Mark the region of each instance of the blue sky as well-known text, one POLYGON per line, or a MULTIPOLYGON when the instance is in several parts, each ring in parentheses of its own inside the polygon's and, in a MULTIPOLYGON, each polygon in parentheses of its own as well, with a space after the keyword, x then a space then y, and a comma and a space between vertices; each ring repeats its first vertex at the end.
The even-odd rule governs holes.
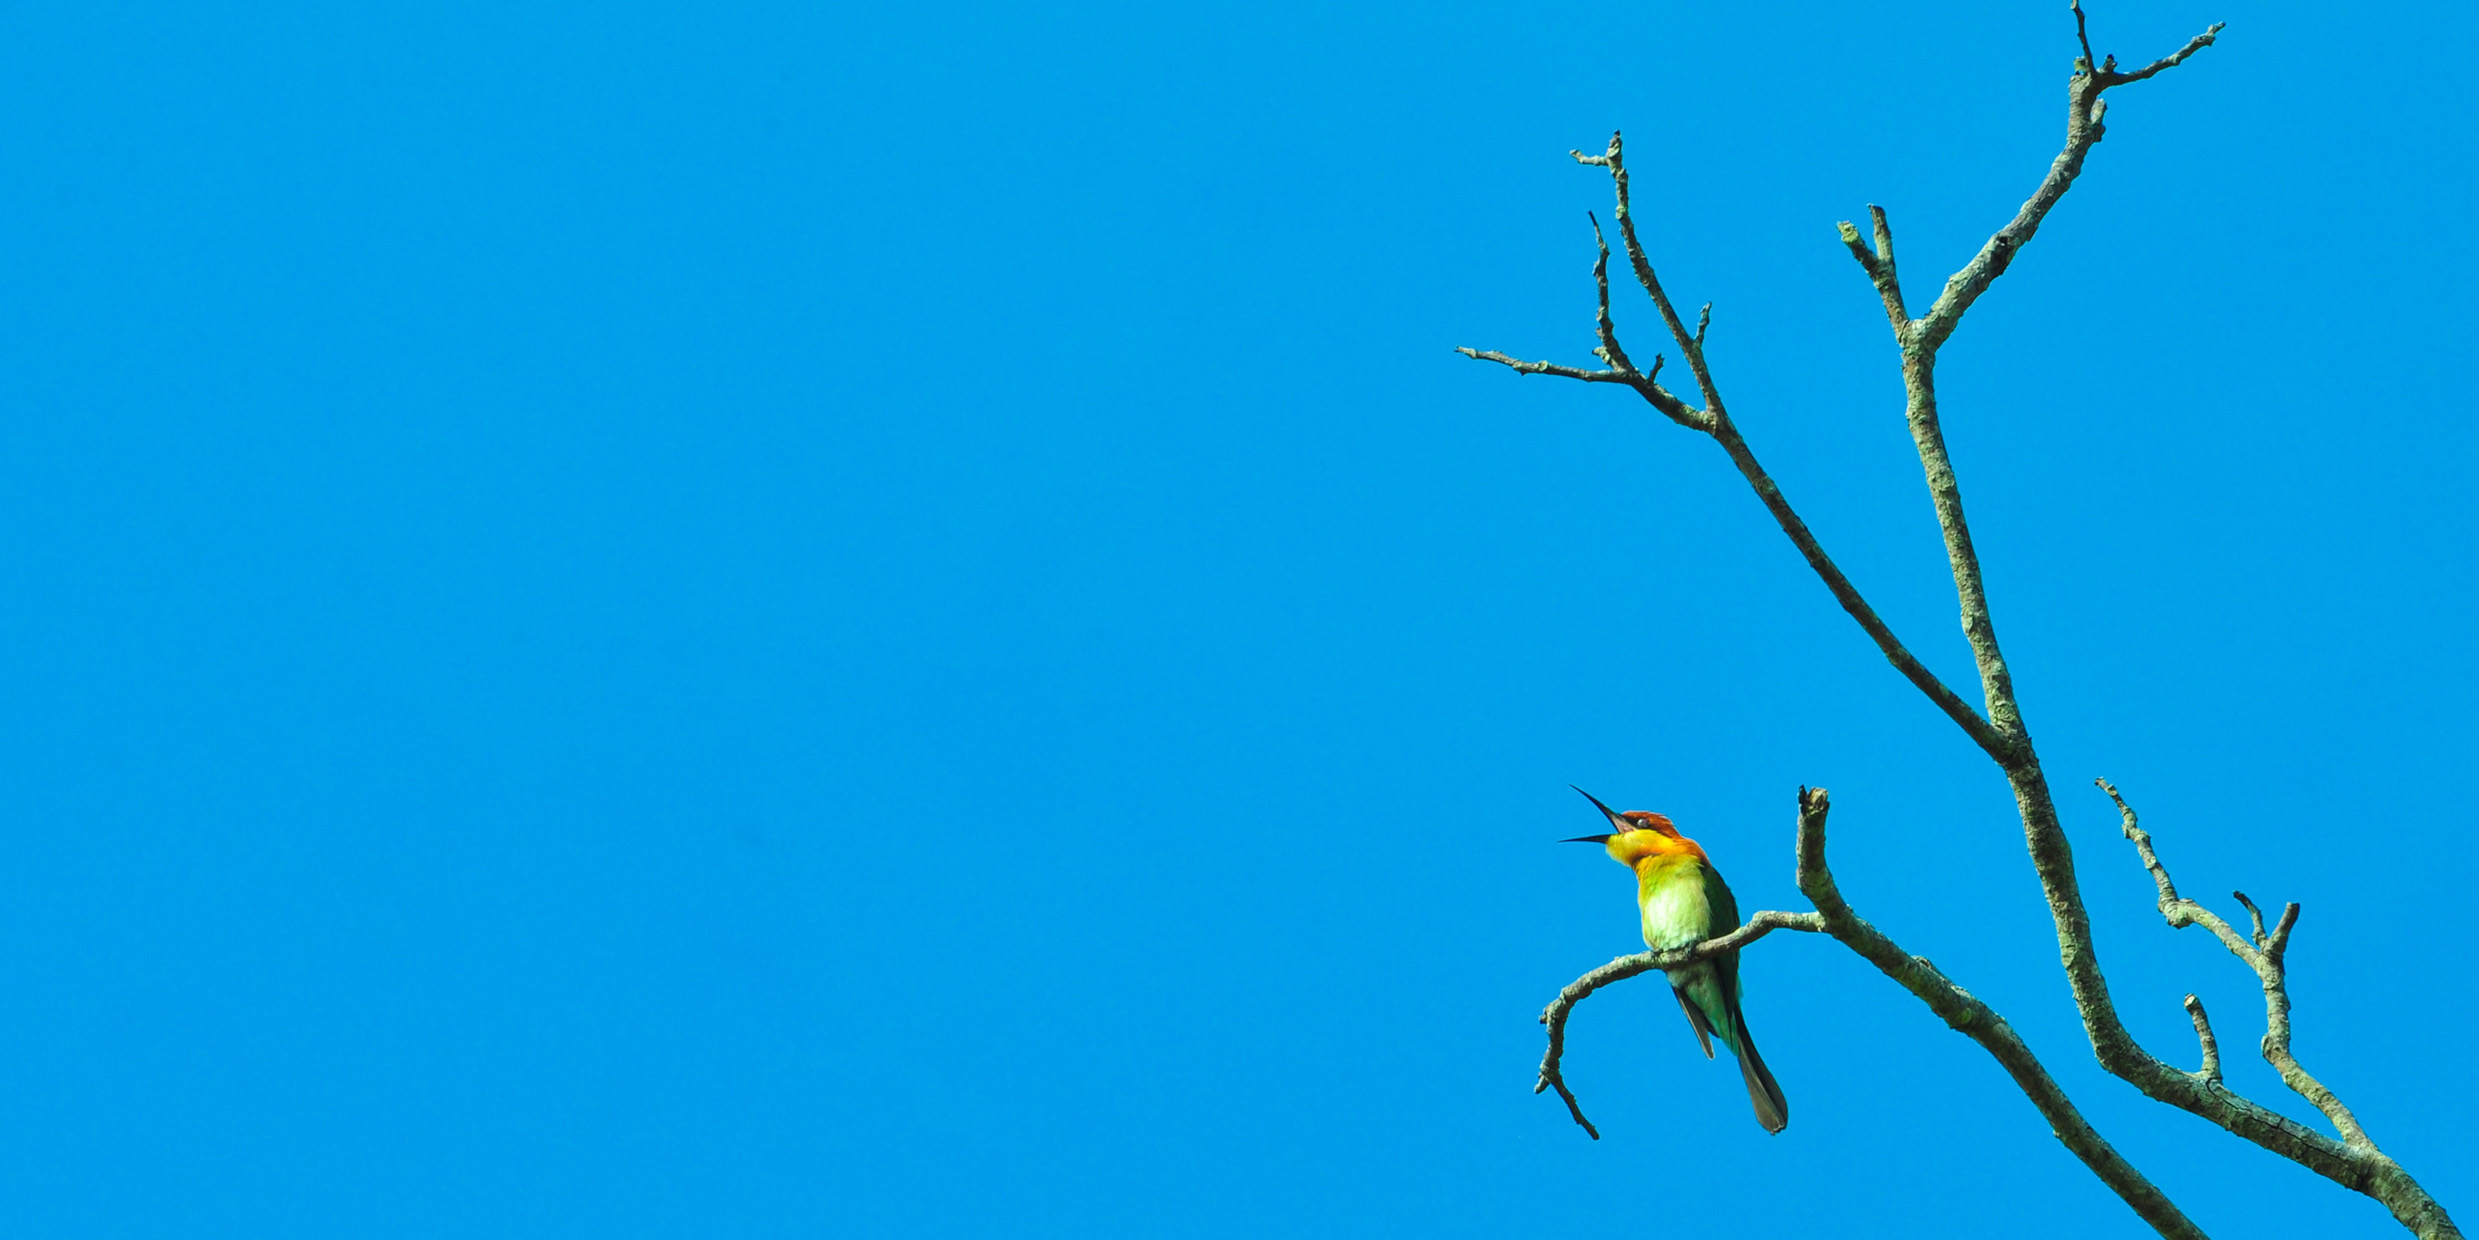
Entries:
MULTIPOLYGON (((1587 361, 1590 231, 1608 183, 1564 154, 1628 130, 1645 235, 1676 298, 1715 304, 1711 354, 1734 415, 1832 553, 1922 656, 1958 685, 1971 678, 1880 312, 1832 227, 1886 205, 1912 287, 1932 290, 2027 194, 2058 147, 2072 24, 2051 2, 2007 5, 853 7, 442 4, 14 7, 0 43, 1 765, 12 849, 0 873, 0 1202, 27 1234, 111 1236, 1498 1235, 1558 1218, 1575 1231, 2142 1233, 1972 1046, 1835 944, 1779 935, 1749 953, 1747 1010, 1795 1118, 1769 1139, 1653 981, 1596 996, 1577 1015, 1569 1074, 1607 1138, 1590 1142, 1532 1084, 1539 1007, 1569 978, 1635 945, 1627 875, 1563 838, 1595 829, 1569 784, 1677 818, 1753 907, 1791 907, 1792 791, 1830 786, 1841 886, 1864 914, 2000 1008, 2113 1140, 2213 1233, 2387 1234, 2382 1210, 2105 1078, 2080 1040, 2004 784, 1833 607, 1718 453, 1617 391, 1516 377, 1453 355, 1456 344, 1587 361)), ((2449 1207, 2479 1210, 2463 1040, 2479 978, 2454 939, 2470 865, 2472 477, 2468 7, 2099 5, 2094 44, 2135 62, 2226 19, 2222 43, 2115 101, 2086 177, 1944 352, 1942 404, 2004 639, 2073 839, 2110 981, 2137 1036, 2187 1063, 2186 990, 2215 1012, 2236 1088, 2305 1117, 2251 1050, 2260 1010, 2248 975, 2199 931, 2169 931, 2092 775, 2120 782, 2189 894, 2304 903, 2292 957, 2299 1055, 2449 1207)), ((1639 358, 1663 348, 1639 299, 1618 320, 1639 358)))

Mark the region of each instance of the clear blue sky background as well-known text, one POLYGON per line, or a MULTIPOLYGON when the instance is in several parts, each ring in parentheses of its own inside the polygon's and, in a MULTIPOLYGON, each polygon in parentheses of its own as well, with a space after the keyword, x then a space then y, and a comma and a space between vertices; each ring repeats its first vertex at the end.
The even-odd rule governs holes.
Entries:
MULTIPOLYGON (((1831 787, 1841 883, 1865 914, 2001 1008, 2114 1140, 2215 1234, 2387 1235, 2382 1210, 2103 1077, 2079 1037, 2003 783, 1835 609, 1715 450, 1615 391, 1516 377, 1450 353, 1456 344, 1588 360, 1590 232, 1608 184, 1564 154, 1630 132, 1646 236, 1682 302, 1715 301, 1712 357, 1743 428, 1835 555, 1936 669, 1970 680, 1880 312, 1832 227, 1886 204, 1914 290, 1932 290, 2027 194, 2058 147, 2072 31, 2063 5, 901 6, 359 4, 13 6, 0 43, 0 788, 0 1206, 20 1234, 107 1236, 1415 1235, 2141 1234, 1979 1052, 1834 943, 1779 935, 1750 954, 1748 1012, 1795 1113, 1772 1139, 1650 980, 1582 1008, 1569 1070, 1608 1139, 1594 1144, 1531 1087, 1541 1004, 1577 972, 1635 947, 1628 877, 1564 838, 1597 825, 1566 784, 1673 815, 1712 850, 1748 908, 1790 907, 1793 789, 1831 787)), ((2305 1116, 2251 1052, 2261 1013, 2248 975, 2200 932, 2166 930, 2092 775, 2121 781, 2191 894, 2297 901, 2297 1051, 2469 1225, 2479 1206, 2469 1066, 2472 691, 2472 9, 2101 2, 2095 44, 2141 61, 2224 19, 2221 45, 2116 100, 2085 180, 1946 350, 1943 406, 2025 705, 2061 798, 2115 994, 2150 1047, 2191 1063, 2183 992, 2207 999, 2241 1090, 2305 1116)), ((1619 316, 1639 358, 1664 348, 1639 300, 1619 316)))

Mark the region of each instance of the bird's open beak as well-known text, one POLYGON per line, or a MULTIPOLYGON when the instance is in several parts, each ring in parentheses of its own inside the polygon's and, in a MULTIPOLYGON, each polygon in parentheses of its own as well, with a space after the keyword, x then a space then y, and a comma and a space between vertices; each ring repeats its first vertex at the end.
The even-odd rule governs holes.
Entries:
POLYGON ((1621 819, 1620 815, 1579 787, 1569 786, 1590 801, 1611 821, 1612 825, 1619 827, 1623 830, 1628 829, 1629 825, 1621 819))

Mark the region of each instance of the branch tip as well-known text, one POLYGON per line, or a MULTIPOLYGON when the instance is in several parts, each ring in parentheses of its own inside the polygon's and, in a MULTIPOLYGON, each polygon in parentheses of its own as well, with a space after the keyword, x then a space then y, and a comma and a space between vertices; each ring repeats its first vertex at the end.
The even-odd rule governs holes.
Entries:
POLYGON ((2242 891, 2232 891, 2232 897, 2246 909, 2252 921, 2253 939, 2258 949, 2266 945, 2268 937, 2262 914, 2259 908, 2242 891))
POLYGON ((1850 221, 1842 221, 1837 224, 1839 237, 1873 283, 1880 280, 1880 270, 1878 260, 1857 228, 1850 221))
POLYGON ((2223 1079, 2218 1045, 2204 1008, 2196 994, 2189 993, 2184 997, 2183 1005, 2190 1017, 2199 1040, 2201 1052, 2201 1065, 2196 1075, 2213 1085, 2220 1085, 2223 1079))

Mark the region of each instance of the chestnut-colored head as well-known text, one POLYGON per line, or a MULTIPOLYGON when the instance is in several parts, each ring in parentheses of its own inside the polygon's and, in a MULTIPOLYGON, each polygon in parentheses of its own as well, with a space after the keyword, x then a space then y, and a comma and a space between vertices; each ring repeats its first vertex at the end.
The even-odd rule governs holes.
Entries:
POLYGON ((1680 834, 1670 819, 1661 814, 1648 811, 1615 811, 1578 787, 1578 792, 1603 813, 1615 829, 1611 834, 1580 837, 1560 842, 1600 842, 1612 858, 1631 868, 1646 858, 1688 852, 1702 857, 1702 849, 1680 834))

